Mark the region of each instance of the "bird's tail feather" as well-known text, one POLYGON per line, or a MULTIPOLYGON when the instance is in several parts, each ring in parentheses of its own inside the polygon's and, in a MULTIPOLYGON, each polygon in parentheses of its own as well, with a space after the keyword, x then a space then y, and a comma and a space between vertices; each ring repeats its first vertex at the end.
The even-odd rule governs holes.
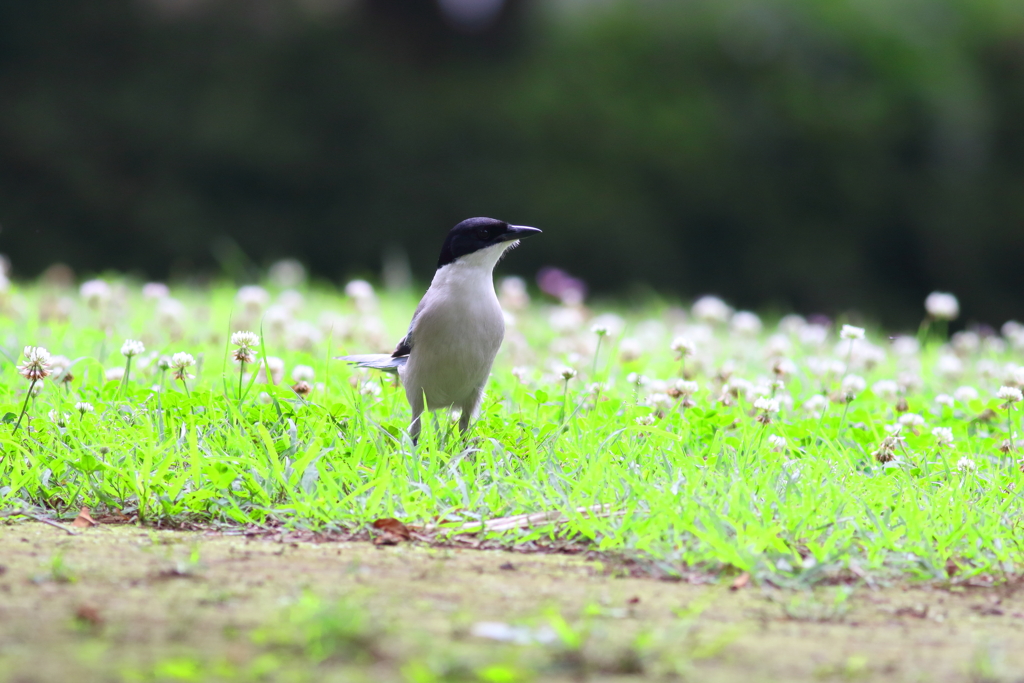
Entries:
POLYGON ((408 359, 407 357, 393 357, 389 354, 363 354, 338 357, 335 359, 346 361, 358 367, 370 368, 393 374, 398 374, 399 369, 405 365, 408 359))

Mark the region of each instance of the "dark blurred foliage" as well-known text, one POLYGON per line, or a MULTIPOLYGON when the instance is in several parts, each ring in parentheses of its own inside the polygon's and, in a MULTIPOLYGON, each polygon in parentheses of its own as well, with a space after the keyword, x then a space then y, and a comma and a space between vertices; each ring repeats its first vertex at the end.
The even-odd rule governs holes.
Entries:
POLYGON ((85 272, 118 267, 158 277, 226 267, 246 256, 258 264, 294 254, 327 278, 378 271, 382 252, 403 246, 418 276, 428 278, 445 230, 464 217, 486 214, 546 230, 514 255, 513 270, 527 273, 552 263, 584 278, 595 293, 623 292, 639 283, 679 297, 715 291, 740 306, 829 312, 854 308, 893 324, 919 320, 923 296, 933 288, 957 292, 969 317, 992 322, 1024 317, 1024 3, 995 0, 691 0, 684 2, 508 0, 490 26, 457 27, 427 0, 0 0, 0 248, 11 256, 16 275, 30 276, 59 259, 85 272))

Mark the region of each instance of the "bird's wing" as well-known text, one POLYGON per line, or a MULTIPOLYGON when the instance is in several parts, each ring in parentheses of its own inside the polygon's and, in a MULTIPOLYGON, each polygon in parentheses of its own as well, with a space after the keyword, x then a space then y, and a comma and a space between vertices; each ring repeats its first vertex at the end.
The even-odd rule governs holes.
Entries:
POLYGON ((406 336, 401 339, 392 354, 393 358, 407 357, 410 354, 414 344, 413 331, 417 318, 424 309, 425 295, 418 305, 413 316, 406 336))

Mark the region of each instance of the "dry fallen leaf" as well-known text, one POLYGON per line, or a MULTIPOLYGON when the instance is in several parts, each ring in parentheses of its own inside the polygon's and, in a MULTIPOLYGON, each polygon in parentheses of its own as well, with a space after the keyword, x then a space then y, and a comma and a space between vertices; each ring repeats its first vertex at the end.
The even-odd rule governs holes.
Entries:
POLYGON ((98 525, 98 523, 90 516, 90 508, 86 507, 82 507, 79 514, 73 522, 71 526, 77 528, 86 528, 98 525))
POLYGON ((383 532, 372 540, 375 545, 395 545, 404 540, 410 540, 412 536, 411 532, 407 526, 395 518, 384 518, 376 520, 372 524, 373 528, 383 532))
POLYGON ((743 588, 748 584, 750 580, 750 576, 749 572, 744 572, 737 577, 732 583, 729 590, 738 590, 743 588))
POLYGON ((93 628, 97 628, 103 625, 103 619, 99 612, 98 608, 90 604, 81 604, 76 611, 75 617, 80 623, 87 624, 93 628))

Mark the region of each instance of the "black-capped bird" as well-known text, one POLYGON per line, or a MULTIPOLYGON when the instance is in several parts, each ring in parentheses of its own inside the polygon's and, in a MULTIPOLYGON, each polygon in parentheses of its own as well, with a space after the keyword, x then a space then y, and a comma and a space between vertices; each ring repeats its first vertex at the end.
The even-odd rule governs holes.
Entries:
POLYGON ((391 354, 352 355, 339 358, 359 366, 395 373, 401 378, 412 413, 410 435, 415 443, 419 435, 423 408, 430 410, 457 407, 461 410, 460 429, 464 433, 481 400, 491 367, 504 336, 504 317, 493 286, 493 268, 509 248, 517 245, 520 239, 542 232, 536 228, 509 224, 495 219, 479 217, 464 220, 450 230, 443 244, 433 280, 416 309, 406 335, 391 354))

